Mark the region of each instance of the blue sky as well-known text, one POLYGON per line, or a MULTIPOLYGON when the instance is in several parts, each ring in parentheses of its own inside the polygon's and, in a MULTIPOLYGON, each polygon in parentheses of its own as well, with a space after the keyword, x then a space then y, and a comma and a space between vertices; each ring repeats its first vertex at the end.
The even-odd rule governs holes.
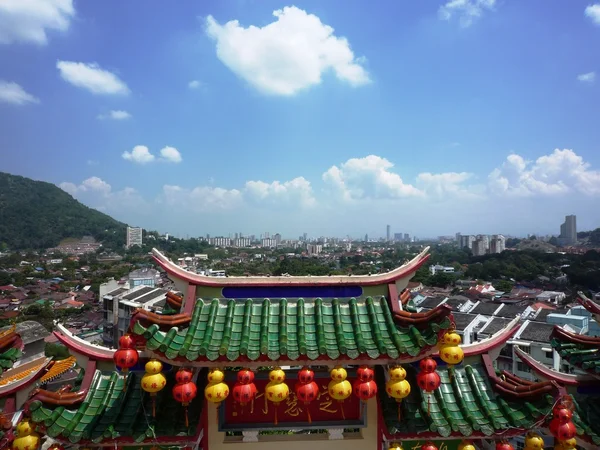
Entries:
POLYGON ((591 0, 452 0, 368 2, 320 1, 178 1, 175 5, 157 1, 137 1, 5 0, 0 7, 0 170, 56 183, 84 203, 131 224, 181 235, 278 232, 289 238, 307 232, 311 235, 382 236, 389 222, 393 231, 425 236, 462 233, 556 233, 565 214, 577 214, 579 230, 600 227, 600 155, 600 4, 591 0))

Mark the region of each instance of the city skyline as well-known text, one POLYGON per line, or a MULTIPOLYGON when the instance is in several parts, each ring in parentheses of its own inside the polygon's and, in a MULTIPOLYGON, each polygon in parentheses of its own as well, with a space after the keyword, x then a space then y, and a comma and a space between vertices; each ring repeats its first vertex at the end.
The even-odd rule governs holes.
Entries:
POLYGON ((32 0, 31 14, 18 0, 6 0, 12 7, 0 9, 0 23, 12 24, 0 32, 0 57, 5 63, 0 71, 0 154, 4 171, 54 183, 84 203, 131 225, 183 235, 236 233, 240 225, 258 235, 267 225, 287 236, 318 235, 386 236, 385 224, 394 232, 426 237, 466 232, 509 235, 554 234, 566 214, 577 215, 579 230, 591 230, 600 226, 600 210, 589 207, 600 198, 600 131, 594 119, 600 115, 600 90, 596 78, 600 62, 589 45, 600 41, 600 19, 585 1, 480 2, 475 0, 390 3, 386 7, 305 0, 293 3, 266 1, 257 4, 183 1, 175 8, 148 8, 140 1, 106 3, 32 0))

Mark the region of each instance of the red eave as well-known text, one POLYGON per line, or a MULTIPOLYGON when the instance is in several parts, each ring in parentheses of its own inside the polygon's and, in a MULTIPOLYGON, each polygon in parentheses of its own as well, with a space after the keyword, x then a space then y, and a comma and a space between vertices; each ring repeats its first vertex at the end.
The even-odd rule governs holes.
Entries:
POLYGON ((515 352, 520 359, 536 373, 546 379, 558 382, 562 384, 572 386, 594 384, 592 385, 597 385, 600 383, 600 379, 597 378, 590 375, 575 375, 562 373, 551 369, 539 362, 517 347, 515 347, 515 352))
MULTIPOLYGON (((403 267, 393 270, 386 274, 377 274, 370 277, 364 276, 338 276, 344 280, 335 282, 333 277, 305 277, 306 279, 299 281, 288 280, 275 277, 264 277, 264 279, 256 277, 249 278, 239 277, 239 281, 228 278, 215 278, 194 274, 183 269, 170 261, 162 259, 155 255, 152 256, 156 263, 172 276, 194 285, 200 286, 220 287, 235 286, 237 281, 239 285, 258 286, 311 286, 320 285, 367 286, 387 284, 410 275, 418 270, 429 258, 431 254, 423 254, 423 255, 408 263, 403 267)), ((299 277, 289 277, 292 278, 301 278, 299 277)))
POLYGON ((72 340, 68 337, 56 331, 52 332, 56 338, 62 343, 69 348, 83 355, 87 356, 92 359, 103 361, 113 361, 112 357, 106 355, 88 348, 85 348, 75 341, 72 340))

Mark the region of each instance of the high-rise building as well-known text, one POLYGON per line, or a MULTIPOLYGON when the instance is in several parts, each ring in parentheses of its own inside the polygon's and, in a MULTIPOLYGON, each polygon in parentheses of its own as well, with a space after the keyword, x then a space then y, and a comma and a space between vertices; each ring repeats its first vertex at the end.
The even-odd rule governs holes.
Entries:
POLYGON ((565 221, 560 227, 559 245, 572 245, 576 244, 577 240, 576 217, 575 215, 569 215, 565 217, 565 221))
POLYGON ((394 233, 394 241, 400 242, 403 241, 403 234, 401 233, 394 233))
POLYGON ((408 233, 405 233, 404 236, 404 241, 406 242, 410 242, 410 237, 408 233))
POLYGON ((389 243, 391 236, 391 228, 389 224, 386 227, 386 239, 389 243))
POLYGON ((143 232, 141 227, 127 227, 126 244, 126 248, 128 249, 136 245, 142 247, 142 236, 143 232))
POLYGON ((274 239, 276 243, 276 246, 280 246, 281 244, 282 237, 281 236, 279 233, 277 233, 274 235, 274 239))
POLYGON ((502 253, 505 249, 506 238, 502 235, 493 235, 491 240, 490 243, 489 253, 502 253))
POLYGON ((473 242, 472 251, 474 256, 480 256, 485 255, 486 252, 485 247, 485 243, 484 239, 477 239, 473 242))

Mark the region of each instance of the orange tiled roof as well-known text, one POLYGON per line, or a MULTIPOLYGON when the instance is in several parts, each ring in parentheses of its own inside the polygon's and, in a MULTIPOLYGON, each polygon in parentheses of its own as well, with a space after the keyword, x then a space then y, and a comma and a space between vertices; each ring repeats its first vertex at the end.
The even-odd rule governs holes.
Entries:
POLYGON ((53 364, 51 368, 40 378, 40 382, 44 383, 52 380, 66 372, 70 369, 74 367, 76 363, 76 357, 70 356, 63 360, 57 361, 53 364))
POLYGON ((0 333, 0 339, 11 334, 12 333, 16 331, 16 323, 12 323, 14 324, 9 328, 8 329, 1 332, 0 333))
POLYGON ((0 380, 0 386, 4 386, 14 382, 25 378, 33 373, 35 373, 41 369, 46 363, 46 359, 43 362, 27 369, 19 372, 15 374, 0 380))

